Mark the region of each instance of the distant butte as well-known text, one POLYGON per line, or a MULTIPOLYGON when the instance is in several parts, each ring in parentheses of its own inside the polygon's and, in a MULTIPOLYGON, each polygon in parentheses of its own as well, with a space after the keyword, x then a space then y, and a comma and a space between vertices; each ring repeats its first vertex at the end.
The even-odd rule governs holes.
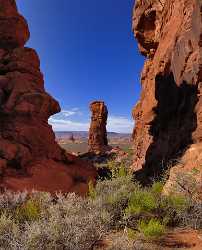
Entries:
POLYGON ((37 53, 32 49, 23 47, 29 38, 29 30, 26 20, 19 14, 14 0, 0 0, 0 105, 0 168, 1 180, 0 185, 2 189, 20 190, 21 191, 25 189, 30 190, 35 189, 41 191, 48 191, 53 192, 60 191, 65 192, 74 191, 78 193, 83 194, 87 191, 89 179, 95 179, 96 173, 95 169, 90 165, 80 160, 73 156, 67 154, 58 145, 55 141, 55 136, 50 125, 48 125, 48 118, 52 115, 60 111, 60 107, 57 101, 45 92, 43 76, 40 70, 40 62, 37 53))

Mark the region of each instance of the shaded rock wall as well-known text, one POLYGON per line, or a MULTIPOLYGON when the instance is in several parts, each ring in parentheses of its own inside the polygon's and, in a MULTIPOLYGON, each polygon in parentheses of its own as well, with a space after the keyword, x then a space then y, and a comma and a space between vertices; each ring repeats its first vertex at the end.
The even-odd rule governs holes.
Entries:
MULTIPOLYGON (((26 20, 19 14, 14 0, 0 0, 0 164, 1 182, 2 186, 13 189, 34 188, 41 190, 50 190, 54 179, 59 184, 54 186, 56 190, 60 190, 67 191, 74 186, 74 174, 70 176, 73 171, 65 170, 65 164, 70 161, 65 153, 58 145, 55 141, 55 136, 50 125, 48 125, 48 118, 52 115, 60 111, 60 107, 57 101, 52 98, 45 90, 43 76, 40 70, 40 62, 37 53, 32 49, 23 47, 29 38, 29 30, 26 20), (34 180, 40 179, 41 172, 44 172, 44 179, 34 184, 34 180), (54 178, 48 175, 52 174, 54 178), (26 178, 26 182, 22 177, 26 178), (34 170, 39 169, 39 171, 34 170)), ((88 174, 94 176, 96 171, 92 170, 87 171, 84 179, 88 179, 88 174)), ((77 163, 74 168, 79 167, 77 163)), ((73 165, 71 158, 71 165, 73 165)))
POLYGON ((95 101, 90 104, 90 109, 92 113, 91 119, 91 123, 89 133, 89 138, 88 143, 89 147, 89 151, 97 154, 104 153, 108 148, 107 132, 106 127, 107 122, 108 112, 106 105, 101 101, 95 101))
POLYGON ((191 144, 201 143, 202 137, 202 62, 202 4, 199 0, 137 0, 134 8, 133 19, 133 28, 135 36, 138 42, 139 50, 146 58, 141 77, 142 90, 140 99, 133 111, 133 115, 136 122, 133 134, 135 155, 133 169, 141 176, 143 180, 148 180, 148 177, 154 177, 159 176, 168 165, 171 160, 181 157, 191 144))

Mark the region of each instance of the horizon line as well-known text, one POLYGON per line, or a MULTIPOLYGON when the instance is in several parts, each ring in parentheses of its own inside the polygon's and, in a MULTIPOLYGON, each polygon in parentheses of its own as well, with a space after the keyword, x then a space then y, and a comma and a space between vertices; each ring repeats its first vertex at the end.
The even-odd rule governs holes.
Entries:
MULTIPOLYGON (((89 133, 89 131, 85 130, 69 130, 61 131, 53 130, 55 134, 56 133, 60 132, 62 133, 69 132, 73 132, 71 133, 76 132, 84 132, 89 133)), ((133 133, 127 132, 121 132, 107 131, 107 133, 111 133, 122 134, 131 134, 133 133)))

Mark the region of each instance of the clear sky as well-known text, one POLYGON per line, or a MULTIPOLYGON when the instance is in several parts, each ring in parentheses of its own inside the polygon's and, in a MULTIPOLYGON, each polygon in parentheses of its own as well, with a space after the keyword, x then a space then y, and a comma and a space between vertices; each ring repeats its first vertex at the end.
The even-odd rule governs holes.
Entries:
POLYGON ((31 37, 27 45, 37 50, 41 60, 41 69, 44 74, 46 90, 60 102, 62 112, 52 117, 49 122, 53 125, 54 130, 87 130, 89 125, 90 116, 89 109, 89 103, 94 100, 104 100, 108 107, 109 112, 108 127, 108 131, 123 132, 131 132, 134 124, 131 115, 132 108, 138 99, 140 91, 140 82, 139 78, 144 59, 138 52, 137 45, 132 33, 131 16, 134 0, 44 0, 17 0, 19 10, 26 18, 30 27, 31 37))

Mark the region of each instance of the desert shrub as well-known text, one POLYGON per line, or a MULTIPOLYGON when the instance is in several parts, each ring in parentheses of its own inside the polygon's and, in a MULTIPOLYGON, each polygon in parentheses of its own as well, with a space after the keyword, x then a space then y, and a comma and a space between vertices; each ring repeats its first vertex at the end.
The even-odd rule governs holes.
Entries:
POLYGON ((51 214, 48 221, 46 220, 41 220, 40 223, 36 223, 28 224, 25 231, 26 235, 26 239, 24 243, 27 249, 67 249, 72 250, 91 249, 92 245, 99 239, 104 231, 104 228, 101 221, 100 215, 94 208, 91 212, 87 206, 86 212, 82 211, 79 209, 72 214, 66 215, 65 217, 61 217, 61 215, 57 215, 58 210, 54 211, 52 208, 51 214))
POLYGON ((181 226, 186 227, 190 227, 194 229, 201 229, 202 227, 202 202, 194 200, 194 201, 191 202, 188 208, 178 213, 177 215, 180 220, 181 224, 181 226))
POLYGON ((60 196, 58 203, 49 209, 50 215, 49 224, 50 222, 50 228, 57 229, 56 232, 57 237, 56 238, 59 246, 63 246, 70 250, 90 249, 96 240, 98 240, 104 232, 105 228, 103 221, 102 213, 100 213, 100 210, 96 208, 95 204, 89 200, 79 197, 73 194, 69 194, 66 198, 60 196), (60 227, 57 226, 59 223, 60 227))
POLYGON ((0 217, 0 243, 1 249, 6 249, 10 250, 17 249, 22 249, 20 242, 21 233, 20 230, 19 225, 15 222, 11 216, 5 213, 2 213, 0 217))
POLYGON ((160 222, 159 220, 155 219, 150 219, 149 222, 145 222, 144 220, 140 220, 138 226, 138 230, 143 234, 146 239, 151 239, 158 238, 164 234, 165 232, 165 225, 160 222))
POLYGON ((161 195, 159 201, 158 218, 161 218, 165 225, 173 227, 177 226, 181 226, 184 219, 184 215, 186 212, 186 211, 190 210, 190 201, 188 198, 181 195, 173 194, 171 194, 168 196, 161 195))
POLYGON ((111 177, 114 178, 126 177, 126 176, 130 175, 130 169, 129 171, 130 164, 128 164, 128 160, 130 159, 124 159, 120 162, 115 162, 117 161, 113 160, 108 161, 107 166, 108 168, 111 172, 111 177))
POLYGON ((122 232, 117 234, 112 234, 109 240, 110 240, 110 244, 109 245, 106 249, 107 250, 132 250, 134 249, 133 244, 133 240, 130 240, 126 232, 122 232))
POLYGON ((128 171, 126 167, 123 162, 121 162, 119 167, 118 168, 116 175, 115 173, 115 178, 124 177, 126 177, 128 175, 128 171))
POLYGON ((6 193, 0 194, 0 213, 5 213, 5 211, 12 210, 14 209, 19 205, 23 204, 27 198, 28 195, 27 192, 21 192, 23 193, 17 192, 19 193, 15 193, 8 191, 4 192, 6 193))
POLYGON ((88 194, 91 199, 95 199, 97 194, 96 195, 96 191, 94 185, 92 181, 91 180, 88 184, 88 194))
POLYGON ((15 213, 15 218, 20 221, 31 221, 38 220, 40 217, 41 210, 40 205, 38 201, 34 199, 29 199, 23 204, 17 207, 15 213))
POLYGON ((125 211, 127 216, 128 215, 137 214, 147 212, 157 212, 157 210, 161 207, 162 197, 163 183, 159 182, 154 182, 152 186, 149 188, 143 188, 140 186, 138 186, 134 192, 131 195, 129 200, 127 209, 125 211))
POLYGON ((164 184, 162 183, 164 182, 161 182, 157 181, 159 182, 154 182, 151 188, 151 192, 155 194, 160 195, 162 193, 164 184))
POLYGON ((155 197, 151 192, 147 190, 143 190, 139 189, 131 194, 131 197, 130 197, 127 209, 125 211, 127 216, 128 215, 133 214, 137 214, 143 212, 150 212, 157 208, 157 203, 155 197))
POLYGON ((171 192, 170 198, 168 203, 169 205, 169 211, 172 211, 180 226, 186 227, 190 227, 196 229, 202 229, 202 209, 201 192, 200 194, 201 186, 201 176, 200 172, 197 168, 193 168, 191 171, 184 173, 183 172, 176 174, 174 183, 171 192), (173 210, 173 206, 174 208, 174 213, 173 210))
POLYGON ((23 225, 24 229, 22 243, 25 249, 60 249, 79 250, 90 249, 94 243, 96 241, 100 238, 105 230, 105 226, 103 222, 104 215, 100 211, 90 199, 84 199, 73 194, 68 194, 66 197, 58 193, 57 198, 56 197, 57 202, 51 202, 45 213, 41 216, 39 220, 31 221, 23 225))
POLYGON ((40 207, 44 209, 49 207, 49 205, 53 202, 54 198, 52 197, 50 193, 42 192, 32 192, 31 195, 31 199, 37 201, 37 203, 38 203, 40 207))
MULTIPOLYGON (((163 225, 168 226, 173 226, 171 227, 186 225, 196 224, 196 221, 201 224, 200 220, 195 216, 190 217, 185 215, 193 210, 193 204, 191 205, 189 197, 177 194, 171 194, 167 196, 162 193, 163 185, 161 182, 156 182, 149 188, 143 188, 139 186, 131 195, 128 200, 128 204, 125 210, 125 225, 133 229, 137 229, 138 225, 138 221, 143 219, 145 222, 154 219, 158 219, 163 225), (189 219, 189 223, 188 221, 187 217, 189 219)), ((200 211, 197 213, 200 214, 200 211)))
POLYGON ((0 245, 2 249, 22 249, 26 250, 43 249, 57 249, 84 250, 91 249, 94 243, 101 238, 102 234, 106 231, 106 223, 110 220, 106 217, 110 216, 99 208, 101 209, 94 200, 79 197, 74 194, 69 194, 65 196, 59 194, 54 198, 50 198, 50 195, 43 193, 33 193, 32 196, 27 197, 23 203, 17 203, 15 209, 4 209, 9 213, 2 213, 0 216, 0 245))
POLYGON ((167 206, 168 206, 175 210, 176 211, 181 211, 185 209, 189 206, 189 202, 187 198, 181 195, 171 195, 167 197, 166 198, 167 202, 168 202, 167 206))
POLYGON ((102 203, 104 205, 115 205, 121 201, 122 199, 127 200, 128 200, 131 195, 131 193, 137 189, 138 188, 138 184, 132 181, 132 175, 128 175, 123 177, 123 176, 116 178, 112 178, 111 180, 107 180, 98 182, 95 189, 97 196, 97 201, 102 203))
POLYGON ((112 170, 116 168, 117 164, 113 158, 112 160, 108 160, 107 165, 110 170, 112 170))
POLYGON ((104 211, 109 214, 110 218, 110 221, 108 221, 108 227, 114 227, 118 228, 123 227, 125 222, 124 215, 124 211, 127 206, 128 202, 129 199, 132 193, 138 188, 138 184, 133 182, 132 179, 132 175, 128 175, 124 177, 113 178, 110 180, 106 180, 98 183, 96 187, 96 192, 97 196, 95 200, 93 201, 97 204, 96 206, 102 211, 104 211))
POLYGON ((144 188, 134 181, 131 174, 124 171, 109 180, 99 181, 95 187, 89 182, 89 194, 85 199, 74 194, 69 194, 65 195, 59 194, 53 197, 49 194, 45 193, 34 192, 31 194, 23 193, 14 194, 9 192, 0 196, 0 245, 2 249, 16 249, 31 250, 37 249, 41 250, 52 249, 85 250, 91 249, 100 238, 115 229, 125 232, 118 237, 115 237, 113 242, 109 249, 132 249, 131 242, 138 240, 138 235, 143 235, 147 239, 152 239, 160 237, 165 231, 167 226, 190 226, 197 229, 202 228, 202 202, 188 195, 171 194, 168 196, 163 195, 162 191, 163 185, 161 182, 156 182, 150 187, 144 188), (127 228, 126 233, 123 229, 127 228))
POLYGON ((100 183, 100 187, 98 187, 99 191, 106 183, 108 188, 107 192, 103 198, 102 194, 102 197, 108 205, 113 205, 117 206, 122 200, 128 200, 130 197, 132 192, 137 189, 137 184, 133 183, 132 180, 131 176, 128 175, 124 176, 124 174, 119 177, 115 178, 112 179, 112 180, 105 183, 100 183))
POLYGON ((137 231, 130 228, 127 228, 127 232, 128 238, 132 240, 136 239, 137 235, 137 231))

